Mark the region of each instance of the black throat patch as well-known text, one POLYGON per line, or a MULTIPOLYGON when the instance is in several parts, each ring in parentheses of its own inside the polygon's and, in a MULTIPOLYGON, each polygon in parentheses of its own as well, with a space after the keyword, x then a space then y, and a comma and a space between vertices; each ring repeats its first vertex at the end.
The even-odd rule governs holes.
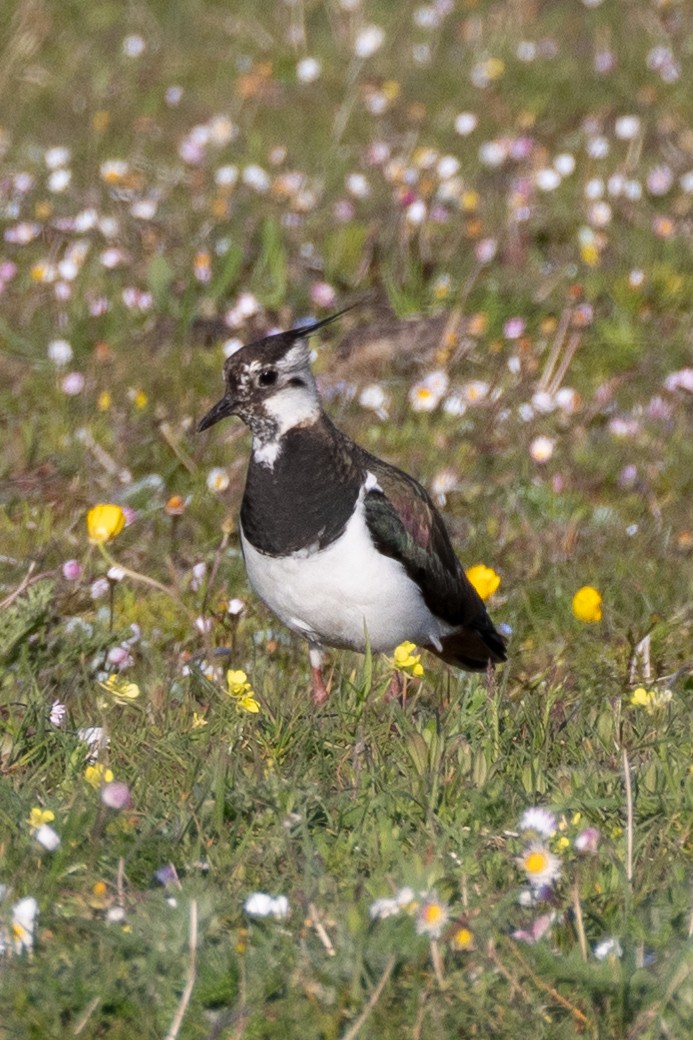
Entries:
POLYGON ((240 515, 244 536, 256 550, 271 556, 284 556, 307 549, 315 550, 327 547, 342 534, 353 512, 364 476, 362 468, 343 437, 324 415, 319 421, 308 426, 292 428, 283 436, 281 450, 272 468, 260 464, 251 457, 240 515))

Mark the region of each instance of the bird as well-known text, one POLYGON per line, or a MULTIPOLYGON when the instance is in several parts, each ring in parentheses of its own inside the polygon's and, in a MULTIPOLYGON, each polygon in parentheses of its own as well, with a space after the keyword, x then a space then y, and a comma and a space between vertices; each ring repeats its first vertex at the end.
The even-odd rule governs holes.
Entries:
POLYGON ((464 671, 483 672, 506 659, 506 643, 457 557, 444 522, 427 491, 413 476, 368 452, 337 427, 324 410, 312 370, 308 337, 341 316, 343 310, 326 318, 265 337, 241 347, 224 361, 224 394, 197 424, 199 433, 232 415, 242 419, 253 436, 238 529, 248 581, 256 594, 285 625, 308 642, 314 705, 323 705, 329 696, 323 673, 326 647, 388 653, 407 640, 464 671))

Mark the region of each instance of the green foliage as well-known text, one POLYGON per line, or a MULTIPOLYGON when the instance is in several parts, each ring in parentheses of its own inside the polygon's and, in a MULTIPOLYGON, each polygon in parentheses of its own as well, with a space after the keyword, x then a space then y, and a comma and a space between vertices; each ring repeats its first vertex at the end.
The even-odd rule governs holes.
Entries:
POLYGON ((361 1039, 491 1037, 507 1040, 685 1040, 693 1031, 690 879, 693 861, 692 550, 693 437, 685 369, 690 368, 691 72, 692 15, 684 3, 492 3, 232 4, 201 0, 54 4, 9 0, 0 37, 2 247, 0 259, 0 1037, 99 1040, 181 1037, 361 1039), (503 579, 489 609, 510 631, 509 662, 491 678, 451 673, 424 655, 425 679, 408 678, 404 703, 387 699, 393 666, 381 657, 334 652, 328 705, 312 708, 305 652, 249 594, 235 527, 249 440, 239 425, 197 438, 194 425, 220 391, 221 342, 358 302, 362 304, 314 341, 331 416, 368 448, 415 474, 438 498, 464 564, 492 564, 503 579), (534 804, 550 808, 559 828, 547 841, 560 866, 549 898, 531 897, 521 863, 527 840, 517 821, 534 804), (102 553, 86 542, 85 512, 98 501, 127 506, 131 522, 102 553), (412 385, 443 368, 458 408, 413 411, 412 385), (585 583, 603 594, 603 620, 586 626, 571 613, 571 596, 585 583), (244 670, 262 710, 252 715, 227 690, 226 669, 244 670), (14 908, 26 896, 39 902, 32 950, 22 949, 14 908), (252 892, 288 898, 289 915, 259 917, 243 909, 252 892), (422 929, 421 904, 435 896, 451 917, 436 938, 422 929), (382 44, 367 58, 354 54, 358 31, 374 24, 384 29, 382 44), (357 403, 369 383, 383 392, 385 421, 357 403), (67 184, 53 181, 56 146, 69 147, 67 184), (616 119, 630 113, 640 120, 635 138, 615 134, 616 119), (597 847, 581 854, 574 842, 589 827, 600 833, 597 847), (551 173, 560 154, 576 163, 550 191, 551 173), (358 351, 352 333, 375 320, 378 333, 358 351), (104 681, 116 673, 139 694, 119 697, 104 681), (300 78, 298 61, 319 58, 318 79, 300 78), (64 337, 72 356, 55 361, 46 346, 64 337), (60 838, 53 851, 39 840, 40 820, 60 838), (467 111, 477 124, 461 135, 455 119, 467 111), (540 436, 552 445, 543 461, 532 447, 540 436), (557 403, 556 389, 575 390, 568 404, 557 403), (126 164, 110 181, 101 164, 126 164), (330 349, 343 334, 353 353, 330 349))
POLYGON ((54 582, 44 581, 30 586, 15 602, 4 608, 0 614, 0 666, 6 667, 11 664, 26 641, 45 625, 50 615, 54 586, 54 582))

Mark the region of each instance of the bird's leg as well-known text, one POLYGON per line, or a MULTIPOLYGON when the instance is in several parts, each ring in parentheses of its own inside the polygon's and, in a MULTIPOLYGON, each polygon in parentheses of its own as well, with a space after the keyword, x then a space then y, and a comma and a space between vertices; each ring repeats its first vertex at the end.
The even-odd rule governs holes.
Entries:
POLYGON ((313 703, 317 706, 323 705, 328 700, 329 692, 325 684, 322 672, 322 668, 324 661, 324 656, 321 650, 316 646, 311 644, 309 650, 309 656, 311 668, 311 675, 313 690, 313 703))

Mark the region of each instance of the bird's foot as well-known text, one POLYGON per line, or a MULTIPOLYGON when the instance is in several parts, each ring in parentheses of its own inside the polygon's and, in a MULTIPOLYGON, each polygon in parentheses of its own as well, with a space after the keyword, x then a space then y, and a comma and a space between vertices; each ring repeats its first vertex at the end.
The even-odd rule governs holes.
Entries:
POLYGON ((326 703, 329 697, 329 692, 325 684, 321 668, 317 667, 311 667, 311 675, 313 691, 313 705, 320 706, 326 703))

